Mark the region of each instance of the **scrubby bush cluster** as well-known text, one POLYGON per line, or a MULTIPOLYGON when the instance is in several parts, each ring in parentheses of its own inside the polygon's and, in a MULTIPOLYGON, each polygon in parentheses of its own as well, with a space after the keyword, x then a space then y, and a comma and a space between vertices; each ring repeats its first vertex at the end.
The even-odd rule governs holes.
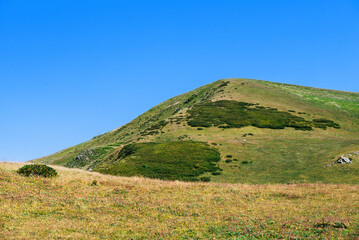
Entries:
POLYGON ((339 129, 340 127, 341 126, 337 123, 336 123, 333 121, 325 119, 315 119, 313 120, 315 127, 325 129, 327 129, 327 127, 331 127, 339 129))
POLYGON ((286 127, 291 127, 297 130, 313 130, 313 127, 326 129, 328 127, 340 128, 340 125, 330 120, 323 119, 319 119, 312 121, 305 120, 304 118, 294 115, 288 112, 279 111, 275 108, 265 107, 254 104, 229 100, 219 100, 221 101, 203 103, 195 106, 188 111, 189 115, 187 119, 189 125, 193 127, 206 127, 217 126, 221 128, 238 128, 248 126, 254 126, 259 128, 282 129, 286 127))
POLYGON ((49 177, 53 177, 57 176, 57 174, 56 170, 48 166, 44 165, 37 164, 33 164, 31 165, 26 165, 18 169, 17 173, 24 176, 39 176, 47 178, 49 177))
POLYGON ((142 176, 146 177, 170 180, 199 181, 201 175, 207 172, 216 172, 221 171, 217 164, 220 160, 220 153, 214 148, 203 142, 183 141, 175 141, 177 142, 153 143, 137 143, 126 145, 122 149, 117 155, 112 157, 108 163, 97 170, 103 173, 107 173, 115 175, 130 176, 142 176))
POLYGON ((161 130, 168 124, 165 120, 161 120, 154 124, 149 127, 140 133, 141 136, 151 135, 155 135, 160 133, 160 129, 161 130))

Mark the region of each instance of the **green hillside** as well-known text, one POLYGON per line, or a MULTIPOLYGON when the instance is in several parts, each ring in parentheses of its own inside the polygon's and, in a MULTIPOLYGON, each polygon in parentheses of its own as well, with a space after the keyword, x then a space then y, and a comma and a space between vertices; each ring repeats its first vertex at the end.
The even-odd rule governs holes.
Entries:
POLYGON ((282 183, 305 182, 342 183, 359 184, 359 154, 355 154, 359 149, 359 93, 320 89, 249 79, 226 79, 214 82, 187 93, 172 98, 156 106, 129 123, 121 127, 83 143, 43 158, 32 160, 38 162, 92 170, 116 175, 131 176, 142 176, 154 178, 173 180, 226 182, 233 183, 282 183), (332 163, 343 154, 353 161, 349 164, 338 164, 332 163))

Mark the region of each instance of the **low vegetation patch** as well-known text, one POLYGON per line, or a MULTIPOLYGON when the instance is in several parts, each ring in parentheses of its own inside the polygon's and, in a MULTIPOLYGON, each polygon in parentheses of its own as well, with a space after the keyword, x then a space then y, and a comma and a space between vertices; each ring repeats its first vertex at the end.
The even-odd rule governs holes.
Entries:
POLYGON ((140 136, 154 135, 159 134, 162 129, 168 124, 165 120, 160 120, 162 121, 159 121, 151 126, 140 133, 142 135, 140 136))
POLYGON ((110 146, 106 146, 104 147, 100 147, 92 148, 85 150, 65 164, 66 167, 75 168, 82 168, 86 166, 90 166, 101 160, 114 149, 114 148, 110 146))
POLYGON ((297 130, 312 130, 313 127, 325 129, 328 127, 340 128, 340 125, 330 120, 324 119, 316 119, 312 121, 309 121, 301 117, 294 115, 289 112, 278 111, 276 108, 263 107, 256 104, 226 100, 222 100, 214 102, 208 102, 197 105, 195 105, 192 109, 188 110, 189 116, 187 120, 189 125, 193 127, 206 127, 217 126, 221 128, 239 128, 247 126, 254 126, 260 128, 283 129, 286 127, 291 127, 297 130))
POLYGON ((135 143, 124 146, 120 152, 115 155, 111 156, 106 164, 97 169, 99 172, 125 176, 141 176, 153 178, 172 180, 199 181, 197 180, 208 181, 197 177, 207 172, 216 172, 220 169, 217 163, 221 159, 218 151, 204 142, 182 141, 177 142, 155 143, 135 143))
POLYGON ((30 165, 26 165, 18 169, 17 173, 21 175, 29 177, 30 176, 38 176, 47 178, 49 177, 53 177, 57 176, 57 174, 56 170, 48 166, 39 164, 34 164, 30 165))

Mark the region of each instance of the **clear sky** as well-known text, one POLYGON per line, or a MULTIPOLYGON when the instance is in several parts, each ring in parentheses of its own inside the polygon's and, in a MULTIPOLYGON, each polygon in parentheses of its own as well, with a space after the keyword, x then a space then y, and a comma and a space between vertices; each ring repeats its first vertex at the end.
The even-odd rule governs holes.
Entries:
POLYGON ((324 88, 359 92, 359 0, 215 0, 148 1, 126 0, 42 0, 0 0, 0 161, 24 161, 47 155, 62 149, 82 142, 126 123, 155 105, 169 98, 222 78, 243 77, 324 88))

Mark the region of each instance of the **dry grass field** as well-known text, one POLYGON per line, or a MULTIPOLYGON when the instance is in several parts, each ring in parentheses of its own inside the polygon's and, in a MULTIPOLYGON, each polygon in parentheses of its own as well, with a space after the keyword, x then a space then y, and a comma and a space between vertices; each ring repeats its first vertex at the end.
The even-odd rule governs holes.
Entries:
POLYGON ((254 185, 215 183, 195 183, 162 181, 135 177, 131 178, 104 175, 81 170, 53 167, 60 173, 58 177, 50 179, 20 176, 15 172, 23 164, 11 163, 0 163, 0 239, 359 239, 359 185, 311 184, 290 184, 286 185, 274 184, 254 185))

